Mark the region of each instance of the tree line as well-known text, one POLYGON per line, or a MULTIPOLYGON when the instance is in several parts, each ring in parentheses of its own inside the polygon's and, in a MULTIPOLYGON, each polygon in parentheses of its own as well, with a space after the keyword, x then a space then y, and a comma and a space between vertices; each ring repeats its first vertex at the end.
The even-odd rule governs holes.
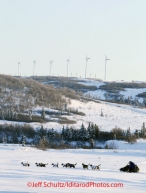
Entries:
POLYGON ((110 140, 116 139, 119 140, 125 140, 132 143, 136 141, 136 139, 141 138, 146 138, 146 127, 144 122, 140 130, 135 130, 135 132, 131 132, 130 128, 126 129, 128 130, 123 130, 119 128, 114 128, 110 131, 109 132, 105 131, 101 131, 97 125, 92 123, 89 123, 88 127, 86 128, 83 123, 79 129, 78 129, 71 127, 66 126, 66 127, 63 126, 61 131, 59 130, 54 130, 53 128, 49 129, 47 129, 42 126, 37 128, 33 128, 32 126, 26 124, 22 125, 18 124, 14 125, 9 125, 5 124, 0 126, 0 142, 3 143, 7 143, 24 144, 22 145, 29 144, 40 145, 58 144, 58 146, 62 144, 68 144, 73 141, 89 142, 92 148, 96 144, 94 144, 96 140, 103 142, 110 140))

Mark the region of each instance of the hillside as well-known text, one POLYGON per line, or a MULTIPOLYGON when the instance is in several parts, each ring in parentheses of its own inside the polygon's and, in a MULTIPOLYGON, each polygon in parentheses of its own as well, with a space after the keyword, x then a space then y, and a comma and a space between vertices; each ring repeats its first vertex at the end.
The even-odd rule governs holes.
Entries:
POLYGON ((83 94, 92 93, 91 96, 95 96, 102 99, 105 99, 104 93, 108 93, 108 96, 111 100, 112 96, 113 98, 117 98, 121 95, 127 97, 132 95, 133 98, 136 97, 140 99, 140 98, 144 98, 146 97, 145 92, 146 94, 146 82, 142 82, 134 81, 131 82, 119 81, 104 82, 104 81, 97 79, 85 79, 72 77, 59 77, 47 76, 49 77, 41 76, 36 76, 31 78, 33 79, 46 85, 46 84, 50 85, 54 85, 55 88, 65 87, 73 90, 78 92, 82 92, 83 94), (134 97, 132 93, 136 94, 134 95, 134 97))
POLYGON ((90 123, 96 128, 95 134, 92 136, 96 140, 107 140, 113 138, 113 129, 121 129, 119 139, 125 139, 122 134, 127 132, 128 128, 133 134, 137 129, 140 136, 144 136, 141 132, 142 125, 145 123, 146 117, 146 111, 144 97, 141 103, 141 98, 135 97, 140 93, 146 89, 144 83, 116 83, 119 84, 125 84, 122 86, 125 90, 122 89, 123 94, 119 92, 116 99, 109 96, 107 90, 102 90, 103 86, 109 86, 110 83, 99 81, 101 80, 96 80, 56 77, 14 77, 3 75, 0 76, 1 84, 1 99, 0 103, 1 107, 0 112, 0 141, 2 142, 5 135, 8 142, 22 142, 22 135, 25 135, 28 139, 26 141, 30 143, 38 143, 42 137, 47 136, 48 140, 53 139, 57 140, 61 143, 62 137, 61 133, 63 128, 65 128, 67 133, 63 137, 68 140, 80 140, 89 142, 92 135, 86 131, 90 123), (81 129, 84 124, 84 136, 82 133, 83 131, 76 131, 81 129), (132 95, 128 101, 127 98, 131 91, 132 95), (62 87, 66 81, 66 86, 69 85, 68 88, 62 87), (99 138, 97 131, 97 127, 101 134, 99 138), (75 91, 80 86, 80 91, 75 91), (76 88, 75 90, 71 90, 71 88, 76 88), (131 88, 125 88, 126 86, 131 88))
POLYGON ((22 77, 15 77, 4 75, 0 75, 0 99, 1 97, 0 103, 0 107, 3 108, 9 108, 13 107, 14 109, 18 111, 22 111, 28 108, 30 109, 35 106, 39 105, 47 107, 55 106, 59 108, 63 107, 63 106, 66 101, 65 97, 57 90, 52 86, 50 85, 44 85, 40 83, 29 78, 26 79, 22 77))

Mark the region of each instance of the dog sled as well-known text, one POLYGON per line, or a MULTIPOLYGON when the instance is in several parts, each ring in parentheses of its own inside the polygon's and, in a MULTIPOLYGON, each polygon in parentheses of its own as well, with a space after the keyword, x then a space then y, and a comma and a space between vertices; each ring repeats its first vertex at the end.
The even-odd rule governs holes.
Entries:
POLYGON ((140 170, 138 166, 136 165, 132 168, 129 167, 129 165, 124 166, 126 167, 120 168, 120 171, 125 172, 132 173, 136 173, 140 171, 138 170, 140 170))

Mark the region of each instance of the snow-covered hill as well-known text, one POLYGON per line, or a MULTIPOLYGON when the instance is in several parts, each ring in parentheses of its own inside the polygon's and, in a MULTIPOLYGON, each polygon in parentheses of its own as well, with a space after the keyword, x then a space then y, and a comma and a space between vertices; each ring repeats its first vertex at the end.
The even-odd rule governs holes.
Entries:
MULTIPOLYGON (((105 93, 108 93, 108 90, 105 90, 100 87, 101 86, 108 84, 110 84, 109 85, 114 83, 115 84, 119 84, 119 87, 121 87, 123 91, 118 90, 114 90, 117 91, 115 95, 119 94, 118 95, 120 96, 121 94, 125 98, 131 97, 133 99, 137 98, 138 100, 142 102, 144 98, 136 96, 141 93, 146 92, 146 83, 144 82, 126 82, 122 81, 110 82, 104 82, 100 80, 80 79, 83 81, 78 80, 80 84, 86 85, 89 86, 96 86, 97 88, 97 90, 91 91, 86 92, 85 94, 90 94, 90 96, 95 97, 97 97, 99 99, 105 100, 105 93), (124 89, 123 84, 125 84, 125 88, 124 89), (129 85, 129 89, 128 87, 129 85)), ((114 96, 114 93, 111 94, 114 96)))
MULTIPOLYGON (((75 115, 67 117, 69 118, 76 121, 76 122, 77 123, 72 126, 78 128, 80 127, 82 123, 86 126, 91 122, 98 125, 101 129, 102 130, 108 131, 115 127, 119 127, 123 129, 128 129, 130 126, 131 130, 131 131, 135 131, 135 129, 136 129, 140 130, 143 122, 145 122, 146 118, 146 108, 132 105, 112 103, 104 101, 105 100, 105 96, 106 90, 103 90, 99 87, 108 84, 110 84, 110 82, 105 82, 98 80, 82 79, 72 78, 73 80, 78 82, 80 84, 88 86, 95 86, 97 89, 93 91, 88 91, 84 93, 85 96, 89 94, 92 98, 93 97, 97 98, 95 103, 94 101, 90 102, 84 102, 75 100, 71 100, 71 104, 67 107, 72 108, 79 109, 77 110, 83 112, 87 115, 85 116, 84 116, 75 115), (99 116, 101 115, 101 111, 102 111, 104 115, 103 117, 99 116), (103 101, 99 100, 102 99, 103 101)), ((122 95, 124 98, 128 98, 128 95, 133 101, 136 97, 140 102, 142 102, 144 98, 136 96, 141 93, 146 92, 145 83, 146 82, 130 82, 118 81, 113 83, 124 84, 125 87, 133 87, 131 88, 123 88, 122 91, 118 91, 118 96, 122 95)), ((51 127, 52 125, 55 129, 60 128, 60 125, 56 123, 52 123, 51 127)), ((45 126, 49 127, 50 123, 45 126)))
POLYGON ((128 129, 128 127, 130 127, 132 132, 133 131, 136 129, 141 129, 142 123, 145 122, 146 118, 146 109, 141 109, 133 107, 127 105, 123 105, 103 102, 104 101, 97 101, 100 103, 90 102, 85 103, 76 101, 72 101, 71 107, 79 108, 79 110, 84 112, 87 115, 85 116, 76 116, 75 118, 77 122, 77 127, 78 127, 83 123, 87 126, 89 122, 93 122, 93 123, 98 125, 101 129, 102 130, 109 131, 117 126, 123 129, 128 129), (101 116, 101 111, 102 111, 104 116, 101 116))
MULTIPOLYGON (((80 128, 82 123, 83 123, 86 128, 90 122, 98 125, 101 130, 105 131, 109 131, 114 128, 117 127, 126 130, 130 127, 131 131, 135 131, 136 129, 140 130, 142 126, 143 122, 146 122, 146 109, 144 108, 140 108, 128 105, 117 104, 105 102, 104 101, 92 102, 85 102, 74 100, 72 100, 70 106, 69 104, 69 108, 74 108, 79 110, 80 111, 85 113, 85 116, 77 115, 63 115, 63 117, 67 117, 68 119, 76 121, 76 123, 74 124, 66 124, 63 126, 71 126, 74 128, 80 128), (101 111, 102 111, 104 116, 101 116, 101 111)), ((58 123, 56 118, 50 118, 49 115, 45 116, 51 120, 52 119, 52 122, 44 123, 45 124, 39 123, 30 123, 34 128, 39 127, 44 126, 44 128, 49 128, 49 129, 53 128, 58 131, 62 130, 63 125, 58 123)), ((20 122, 4 121, 0 120, 0 124, 17 124, 20 122)), ((22 122, 19 124, 23 124, 22 122)))
MULTIPOLYGON (((82 84, 86 84, 88 86, 96 86, 98 90, 85 92, 84 95, 86 95, 90 93, 90 96, 93 96, 99 98, 94 101, 76 100, 71 99, 71 104, 66 108, 71 108, 76 109, 81 112, 85 113, 85 116, 78 115, 74 114, 68 115, 62 115, 62 117, 66 117, 70 120, 72 120, 76 122, 75 124, 66 123, 64 126, 71 126, 75 128, 80 128, 82 123, 87 127, 89 123, 93 123, 98 125, 102 131, 109 131, 114 128, 117 127, 126 130, 130 127, 131 131, 135 131, 135 129, 136 129, 140 130, 143 123, 144 122, 146 122, 146 108, 127 104, 114 103, 109 101, 109 102, 105 101, 105 95, 106 91, 105 90, 101 90, 100 87, 101 86, 106 84, 106 82, 84 79, 75 79, 78 83, 82 84), (102 111, 104 116, 101 116, 101 111, 102 111), (104 100, 99 100, 102 99, 104 100)), ((31 125, 35 128, 37 127, 41 127, 42 124, 46 129, 49 128, 49 129, 53 128, 60 131, 63 128, 63 124, 58 123, 58 116, 56 119, 55 116, 47 115, 46 116, 46 117, 49 121, 46 123, 28 123, 31 125)), ((122 94, 127 98, 128 96, 132 96, 132 98, 135 98, 137 94, 146 91, 146 88, 128 88, 124 91, 121 91, 121 95, 122 94)), ((4 123, 10 124, 14 123, 13 124, 17 123, 18 124, 23 124, 21 121, 21 123, 13 121, 14 122, 4 120, 0 120, 0 124, 6 124, 4 123)), ((36 115, 37 111, 41 111, 42 107, 36 107, 38 108, 33 108, 33 113, 36 115)), ((49 109, 45 108, 46 111, 56 112, 55 111, 54 109, 49 109)), ((136 84, 142 84, 140 83, 136 82, 138 83, 136 84)), ((141 99, 139 98, 139 100, 143 100, 141 99)))

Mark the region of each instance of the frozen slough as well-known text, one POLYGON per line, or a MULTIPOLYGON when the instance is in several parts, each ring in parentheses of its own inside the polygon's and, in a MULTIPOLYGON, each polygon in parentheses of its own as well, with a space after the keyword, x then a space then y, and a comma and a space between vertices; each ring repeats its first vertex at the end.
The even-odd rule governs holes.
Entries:
POLYGON ((31 188, 27 187, 27 182, 49 182, 58 183, 58 181, 62 183, 67 182, 73 182, 84 183, 89 182, 100 183, 123 183, 123 187, 108 188, 108 187, 103 188, 98 187, 98 192, 103 193, 124 193, 130 190, 134 193, 145 193, 146 187, 145 179, 146 173, 146 141, 143 140, 131 145, 132 144, 127 143, 125 144, 118 142, 119 148, 116 154, 113 149, 65 149, 61 150, 55 149, 51 149, 44 151, 33 148, 28 147, 29 151, 22 151, 20 145, 13 145, 7 144, 7 147, 0 143, 0 150, 2 154, 0 159, 1 165, 0 180, 1 178, 1 192, 39 192, 48 193, 48 189, 51 192, 62 193, 60 192, 69 193, 77 192, 80 193, 84 192, 87 193, 91 192, 93 193, 97 193, 97 187, 79 188, 72 187, 64 188, 58 188, 50 187, 46 188, 42 187, 35 187, 31 188), (140 173, 134 173, 120 172, 119 169, 127 164, 130 159, 140 167, 140 173), (60 163, 77 163, 76 169, 72 168, 63 168, 63 166, 59 168, 55 168, 50 164, 57 163, 58 159, 59 161, 59 165, 62 165, 60 163), (87 169, 83 170, 82 163, 86 164, 90 164, 97 165, 101 163, 102 168, 100 168, 100 171, 96 170, 91 170, 90 165, 88 171, 87 169), (35 163, 42 163, 43 160, 43 163, 48 163, 48 166, 44 168, 40 167, 36 167, 35 163), (26 162, 28 161, 31 167, 25 167, 21 165, 21 162, 26 162))

